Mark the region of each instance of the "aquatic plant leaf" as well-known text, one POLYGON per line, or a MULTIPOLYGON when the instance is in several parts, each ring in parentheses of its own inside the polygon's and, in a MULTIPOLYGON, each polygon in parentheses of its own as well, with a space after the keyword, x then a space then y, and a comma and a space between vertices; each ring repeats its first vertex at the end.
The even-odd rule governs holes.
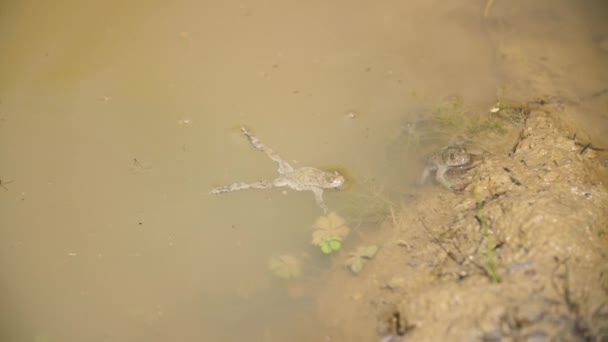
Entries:
POLYGON ((363 268, 365 264, 369 259, 373 258, 378 251, 379 247, 375 245, 371 245, 369 246, 361 246, 357 247, 356 251, 350 254, 350 257, 346 260, 345 264, 353 273, 358 274, 363 268))
POLYGON ((339 250, 341 247, 341 240, 337 237, 330 237, 323 240, 319 243, 319 246, 324 254, 330 254, 331 252, 339 250))
POLYGON ((320 246, 322 241, 332 239, 340 241, 350 233, 350 228, 346 224, 344 219, 340 216, 334 212, 330 212, 327 216, 320 216, 313 225, 312 244, 320 246))
POLYGON ((314 226, 319 228, 320 229, 330 229, 333 227, 337 227, 342 226, 345 224, 345 220, 340 216, 336 213, 332 211, 328 215, 324 216, 320 216, 314 226))
POLYGON ((374 257, 377 252, 379 247, 375 245, 372 245, 368 246, 362 246, 358 247, 356 252, 354 253, 358 256, 364 258, 370 259, 374 257))
POLYGON ((332 250, 339 250, 341 247, 341 242, 339 240, 333 239, 329 241, 329 246, 330 246, 332 250))
POLYGON ((331 247, 328 242, 325 241, 321 243, 320 246, 321 249, 324 254, 330 254, 332 251, 331 247))
POLYGON ((364 259, 358 258, 356 258, 352 260, 352 262, 349 267, 352 272, 356 274, 358 274, 362 270, 364 265, 366 261, 364 259))
POLYGON ((297 257, 290 255, 283 255, 276 257, 271 257, 268 261, 268 269, 276 276, 283 279, 287 279, 296 278, 301 275, 301 261, 297 257))

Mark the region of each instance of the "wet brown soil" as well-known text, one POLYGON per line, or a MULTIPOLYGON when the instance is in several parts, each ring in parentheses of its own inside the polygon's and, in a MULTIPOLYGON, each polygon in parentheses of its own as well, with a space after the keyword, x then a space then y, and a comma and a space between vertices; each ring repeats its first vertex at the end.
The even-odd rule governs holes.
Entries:
POLYGON ((320 313, 329 324, 334 340, 370 341, 382 338, 386 341, 519 341, 523 340, 602 341, 608 338, 608 192, 601 179, 606 177, 603 152, 584 147, 557 117, 568 109, 561 105, 547 105, 545 101, 537 101, 526 106, 524 123, 500 139, 486 134, 475 142, 487 152, 477 167, 461 175, 468 184, 462 193, 453 193, 439 186, 423 189, 407 198, 395 220, 388 220, 376 234, 365 238, 382 245, 375 259, 357 278, 345 272, 336 272, 319 301, 320 313))

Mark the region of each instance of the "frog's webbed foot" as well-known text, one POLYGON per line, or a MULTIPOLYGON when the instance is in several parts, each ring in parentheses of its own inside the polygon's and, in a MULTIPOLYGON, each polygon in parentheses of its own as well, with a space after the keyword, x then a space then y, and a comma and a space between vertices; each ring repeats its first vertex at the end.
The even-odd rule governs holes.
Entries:
POLYGON ((292 166, 282 158, 273 150, 264 144, 255 136, 244 127, 241 127, 241 130, 246 137, 253 146, 257 149, 265 153, 271 160, 275 161, 278 165, 278 174, 283 175, 294 170, 292 166))
POLYGON ((436 172, 436 181, 440 184, 446 188, 451 189, 453 189, 455 184, 451 181, 450 181, 446 175, 447 171, 447 169, 439 168, 436 172))
POLYGON ((457 185, 453 185, 450 189, 454 192, 458 194, 460 194, 464 193, 466 188, 470 183, 462 183, 464 184, 457 185))
POLYGON ((318 206, 323 210, 324 214, 326 214, 328 210, 328 208, 323 199, 323 190, 319 188, 313 188, 312 190, 315 196, 315 199, 318 206))
POLYGON ((445 172, 438 172, 436 175, 436 181, 440 184, 446 188, 451 190, 456 193, 463 193, 465 188, 470 184, 470 183, 459 181, 461 182, 455 182, 451 180, 446 176, 446 171, 448 170, 443 171, 445 172))
POLYGON ((213 194, 218 194, 235 191, 249 189, 265 189, 272 188, 274 184, 264 181, 250 183, 240 182, 236 182, 229 185, 214 188, 208 193, 213 194))

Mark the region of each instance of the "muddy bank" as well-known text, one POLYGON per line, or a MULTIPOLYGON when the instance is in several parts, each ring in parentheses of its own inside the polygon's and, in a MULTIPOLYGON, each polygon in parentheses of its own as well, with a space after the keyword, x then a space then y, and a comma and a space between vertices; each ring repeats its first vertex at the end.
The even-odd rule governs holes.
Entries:
POLYGON ((608 192, 600 180, 606 177, 603 152, 584 147, 557 119, 557 107, 538 104, 527 109, 525 121, 499 140, 487 135, 475 143, 488 152, 477 166, 461 176, 468 185, 461 194, 436 186, 426 187, 406 198, 396 218, 388 220, 376 234, 367 234, 366 239, 381 246, 375 260, 358 276, 336 271, 319 299, 319 312, 326 322, 333 341, 373 341, 382 338, 386 341, 466 341, 551 340, 575 341, 604 340, 608 338, 608 192))

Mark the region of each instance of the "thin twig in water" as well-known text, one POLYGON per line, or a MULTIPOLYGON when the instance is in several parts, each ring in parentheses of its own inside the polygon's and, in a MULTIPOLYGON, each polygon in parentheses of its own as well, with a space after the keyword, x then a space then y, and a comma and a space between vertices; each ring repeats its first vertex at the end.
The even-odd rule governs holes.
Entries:
POLYGON ((576 146, 582 147, 582 149, 579 154, 583 154, 587 149, 589 149, 597 151, 606 151, 606 148, 598 147, 594 146, 590 143, 585 144, 576 140, 576 133, 574 133, 571 139, 574 141, 576 146))
POLYGON ((490 8, 492 7, 494 0, 487 0, 486 5, 484 11, 484 17, 487 17, 489 14, 490 8))
POLYGON ((391 213, 391 217, 393 221, 394 226, 397 227, 398 225, 398 224, 393 207, 392 205, 389 205, 390 213, 391 213))
POLYGON ((392 220, 395 226, 398 226, 398 221, 394 212, 394 208, 396 207, 396 204, 390 200, 385 198, 382 194, 383 189, 381 187, 376 190, 370 188, 369 194, 361 193, 360 195, 361 197, 370 199, 370 202, 375 201, 383 203, 389 208, 392 220))

